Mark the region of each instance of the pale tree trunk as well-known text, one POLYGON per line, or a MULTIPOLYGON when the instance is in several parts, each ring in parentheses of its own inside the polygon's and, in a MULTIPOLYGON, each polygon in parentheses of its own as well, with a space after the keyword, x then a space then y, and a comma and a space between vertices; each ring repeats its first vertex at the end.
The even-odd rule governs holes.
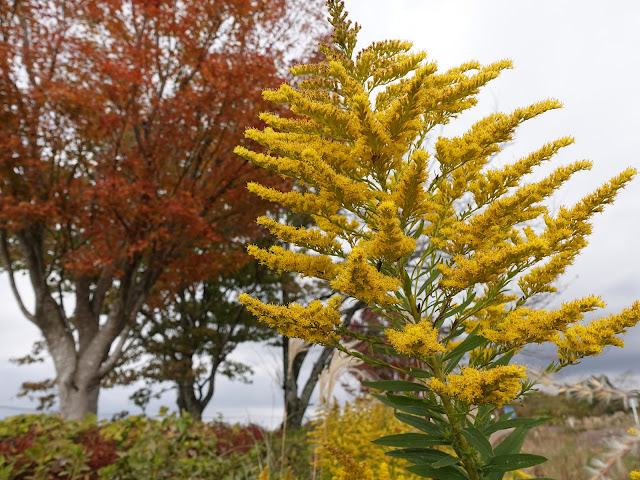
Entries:
POLYGON ((14 238, 27 270, 35 296, 35 307, 32 313, 25 305, 15 282, 15 274, 8 244, 8 239, 6 230, 0 231, 0 252, 4 266, 8 273, 11 287, 22 313, 39 328, 43 335, 55 367, 59 402, 63 418, 67 420, 81 420, 89 413, 97 414, 100 385, 103 378, 115 368, 125 352, 130 335, 140 309, 160 271, 150 269, 142 274, 138 272, 140 261, 135 259, 123 267, 124 275, 115 280, 112 274, 113 267, 105 267, 95 279, 80 275, 67 284, 75 300, 75 309, 72 317, 68 317, 63 307, 61 292, 54 298, 53 287, 49 284, 50 274, 46 268, 42 233, 35 229, 17 232, 14 238), (111 295, 108 311, 101 320, 107 294, 111 295))

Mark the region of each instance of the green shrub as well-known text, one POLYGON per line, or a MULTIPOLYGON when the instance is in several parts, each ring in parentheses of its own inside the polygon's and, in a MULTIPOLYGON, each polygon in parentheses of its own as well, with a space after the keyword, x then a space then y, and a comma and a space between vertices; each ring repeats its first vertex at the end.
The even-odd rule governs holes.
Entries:
POLYGON ((264 431, 256 426, 231 426, 218 422, 209 424, 194 421, 188 417, 167 416, 159 420, 137 416, 110 422, 97 422, 96 417, 87 417, 84 422, 64 422, 59 416, 45 415, 23 415, 0 420, 0 479, 33 480, 56 478, 69 480, 84 479, 140 480, 145 479, 208 479, 231 480, 254 479, 258 477, 260 461, 258 456, 263 450, 264 431))

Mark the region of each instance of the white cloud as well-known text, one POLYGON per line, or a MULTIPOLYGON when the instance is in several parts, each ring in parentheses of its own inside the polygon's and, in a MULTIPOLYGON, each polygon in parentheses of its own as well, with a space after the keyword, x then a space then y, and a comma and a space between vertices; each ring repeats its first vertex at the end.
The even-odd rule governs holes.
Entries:
MULTIPOLYGON (((593 170, 576 178, 560 195, 562 201, 570 204, 627 166, 640 167, 638 143, 640 91, 637 87, 640 65, 635 59, 640 41, 640 3, 623 0, 602 1, 510 0, 393 0, 347 0, 346 4, 354 19, 363 25, 361 36, 363 46, 373 40, 399 38, 413 41, 416 49, 424 49, 443 69, 474 58, 485 63, 504 58, 514 59, 515 69, 506 73, 485 90, 478 109, 463 120, 461 125, 496 109, 506 111, 551 97, 561 100, 566 107, 560 112, 552 112, 526 126, 512 147, 505 151, 505 158, 511 160, 550 140, 566 135, 573 135, 577 142, 557 158, 562 163, 585 158, 594 160, 593 170)), ((640 250, 637 246, 640 233, 640 180, 636 179, 613 205, 597 218, 591 242, 567 277, 566 297, 597 293, 608 302, 610 312, 619 310, 640 296, 640 250)), ((15 386, 32 376, 34 372, 9 365, 8 358, 26 353, 38 331, 22 318, 9 292, 6 274, 0 278, 0 300, 2 304, 0 348, 0 404, 14 405, 15 386)), ((241 385, 220 381, 210 412, 217 411, 216 404, 235 419, 250 411, 261 417, 278 416, 281 409, 280 392, 261 361, 254 385, 241 385)), ((612 349, 603 356, 586 361, 577 371, 623 371, 640 366, 640 326, 627 333, 625 350, 612 349)), ((127 394, 105 391, 99 407, 107 413, 123 409, 127 394)), ((172 405, 174 400, 167 395, 165 404, 172 405)))

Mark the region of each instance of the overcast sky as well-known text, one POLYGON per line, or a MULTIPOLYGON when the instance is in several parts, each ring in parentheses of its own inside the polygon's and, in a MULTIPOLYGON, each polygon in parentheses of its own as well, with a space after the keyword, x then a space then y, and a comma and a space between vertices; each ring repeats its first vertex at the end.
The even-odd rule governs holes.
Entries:
MULTIPOLYGON (((352 18, 362 25, 360 36, 362 46, 376 40, 395 38, 412 41, 416 49, 423 50, 444 69, 473 59, 486 63, 509 57, 516 66, 484 89, 479 106, 443 133, 458 134, 482 116, 494 111, 509 111, 546 98, 556 98, 564 104, 564 109, 547 113, 523 126, 514 143, 502 153, 502 160, 513 161, 551 140, 568 135, 573 136, 577 143, 558 154, 554 166, 585 158, 594 161, 593 171, 579 174, 556 198, 555 205, 571 204, 629 165, 640 169, 638 141, 640 137, 640 89, 638 85, 640 70, 640 2, 632 0, 587 1, 583 0, 393 0, 345 0, 352 18)), ((590 243, 562 282, 564 287, 558 301, 593 294, 600 294, 608 304, 605 313, 619 311, 640 298, 640 245, 637 240, 640 229, 640 179, 635 179, 619 197, 616 203, 596 218, 590 243)), ((251 420, 273 425, 281 420, 281 393, 274 379, 279 363, 276 352, 246 345, 235 356, 254 365, 256 375, 253 386, 219 381, 217 392, 205 415, 210 418, 220 412, 231 421, 251 420)), ((38 335, 37 330, 22 317, 9 290, 6 274, 0 274, 0 416, 12 415, 33 407, 29 402, 14 397, 21 382, 53 376, 52 366, 48 364, 19 368, 9 363, 8 358, 24 355, 38 335)), ((640 325, 627 333, 625 350, 611 349, 599 357, 584 362, 566 373, 579 375, 602 372, 615 375, 627 371, 640 373, 640 330, 640 325)), ((125 409, 137 413, 127 399, 130 392, 116 389, 101 393, 99 411, 106 416, 125 409)), ((173 408, 174 395, 167 395, 161 402, 173 408)))

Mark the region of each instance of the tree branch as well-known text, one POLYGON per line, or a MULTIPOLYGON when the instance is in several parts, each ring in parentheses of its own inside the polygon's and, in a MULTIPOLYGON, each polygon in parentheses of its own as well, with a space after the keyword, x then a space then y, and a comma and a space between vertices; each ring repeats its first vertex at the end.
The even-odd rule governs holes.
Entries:
POLYGON ((1 250, 2 258, 8 273, 12 291, 21 311, 25 317, 35 324, 36 320, 34 315, 30 313, 24 304, 22 298, 15 282, 15 277, 7 242, 7 233, 5 229, 2 229, 0 234, 1 238, 1 250))
POLYGON ((118 342, 113 352, 109 356, 102 364, 98 372, 99 379, 101 379, 111 371, 116 366, 117 362, 121 359, 124 352, 124 346, 128 336, 132 328, 132 324, 127 324, 120 334, 118 342))

